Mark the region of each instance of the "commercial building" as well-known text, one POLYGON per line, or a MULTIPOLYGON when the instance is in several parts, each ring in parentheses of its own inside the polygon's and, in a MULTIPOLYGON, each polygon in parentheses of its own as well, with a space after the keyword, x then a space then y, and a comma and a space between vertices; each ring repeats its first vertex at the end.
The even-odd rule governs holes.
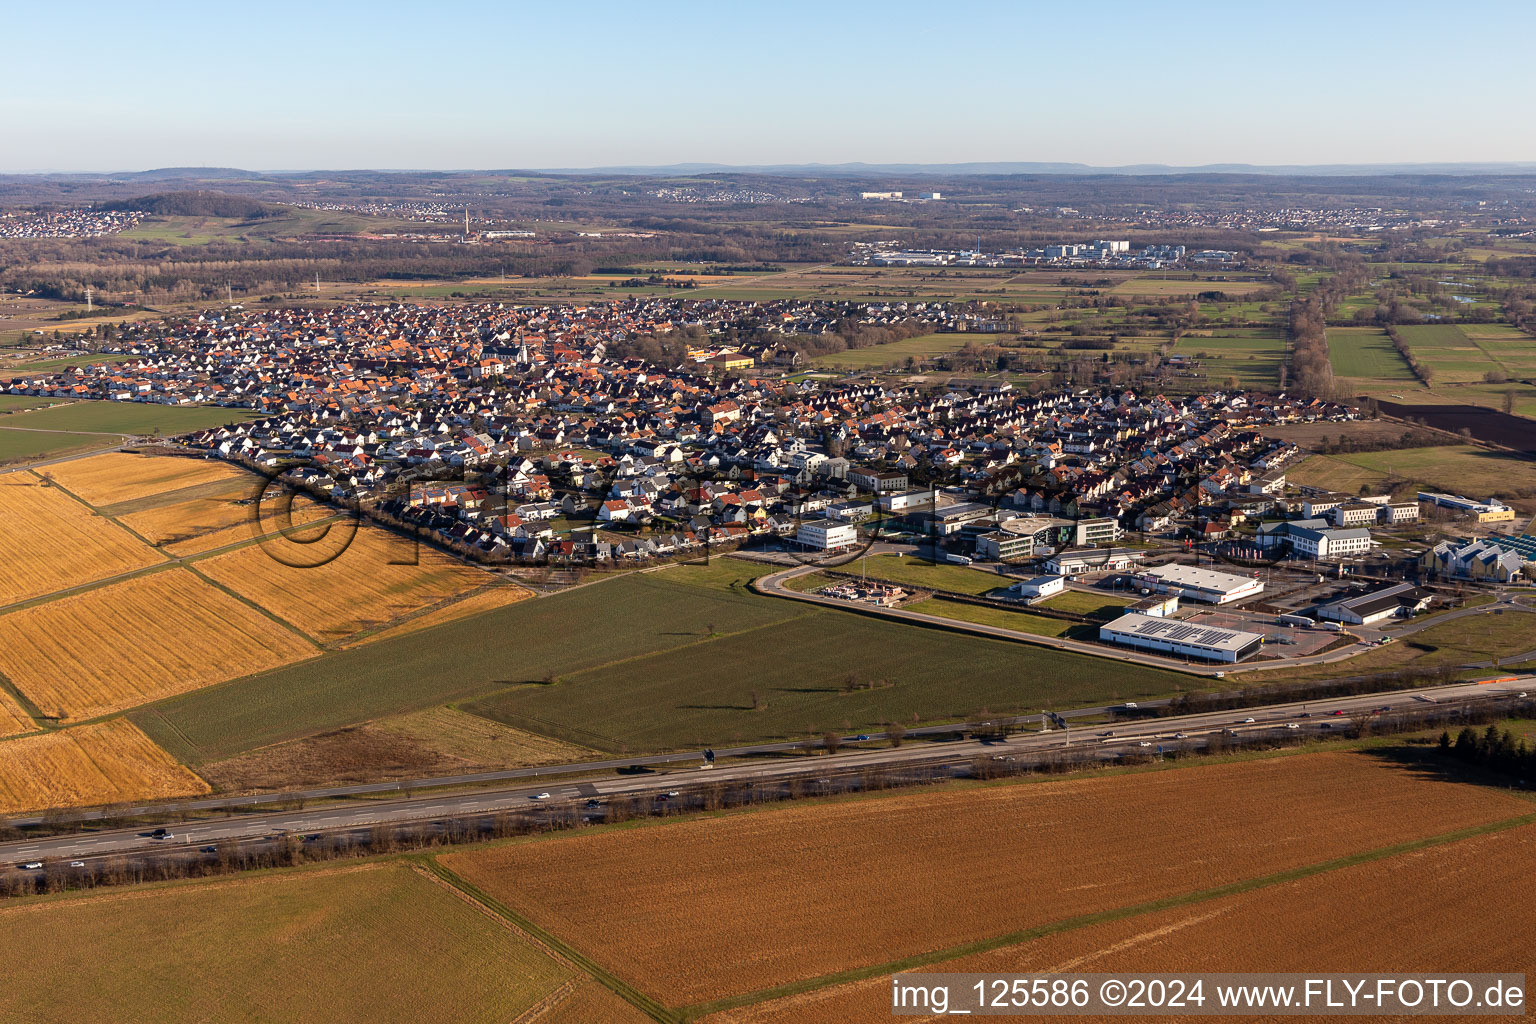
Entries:
POLYGON ((1407 583, 1401 583, 1320 606, 1317 613, 1320 618, 1356 625, 1367 625, 1390 618, 1411 615, 1428 607, 1433 594, 1407 583))
POLYGON ((1111 544, 1123 538, 1124 532, 1118 520, 1114 518, 1107 517, 1077 520, 1073 525, 1073 543, 1077 546, 1111 544))
POLYGON ((1085 572, 1111 571, 1124 572, 1145 557, 1145 552, 1134 549, 1109 549, 1097 548, 1064 551, 1057 554, 1047 561, 1046 568, 1050 574, 1070 576, 1085 572))
POLYGON ((1034 539, 1031 535, 1010 533, 998 530, 976 536, 975 551, 978 558, 996 561, 1019 561, 1034 557, 1034 539))
POLYGON ((902 512, 927 507, 933 503, 934 497, 931 491, 923 489, 909 490, 880 494, 878 501, 881 510, 888 512, 902 512))
POLYGON ((803 546, 817 550, 838 550, 852 546, 857 540, 857 528, 851 523, 837 522, 827 519, 802 523, 797 531, 796 540, 803 546))
POLYGON ((909 487, 909 478, 907 472, 895 470, 878 470, 866 467, 849 468, 847 475, 848 481, 861 489, 879 494, 906 491, 909 487))
POLYGON ((1173 615, 1179 609, 1179 596, 1172 594, 1152 594, 1133 604, 1128 606, 1127 611, 1155 617, 1164 617, 1173 615))
POLYGON ((1139 575, 1139 579, 1161 593, 1175 593, 1183 598, 1213 604, 1225 604, 1255 596, 1263 591, 1265 585, 1259 579, 1179 564, 1171 564, 1147 568, 1139 575))
POLYGON ((1172 654, 1206 661, 1235 663, 1259 650, 1264 639, 1261 634, 1194 625, 1179 620, 1130 612, 1100 627, 1100 641, 1146 650, 1172 654))
POLYGON ((1485 502, 1467 498, 1463 496, 1432 492, 1418 492, 1417 497, 1420 502, 1425 502, 1471 515, 1480 523, 1511 522, 1514 518, 1514 510, 1497 499, 1492 498, 1485 502))
POLYGON ((1015 583, 1007 589, 1007 594, 1011 597, 1033 601, 1046 599, 1065 590, 1065 578, 1059 575, 1044 575, 1015 583))

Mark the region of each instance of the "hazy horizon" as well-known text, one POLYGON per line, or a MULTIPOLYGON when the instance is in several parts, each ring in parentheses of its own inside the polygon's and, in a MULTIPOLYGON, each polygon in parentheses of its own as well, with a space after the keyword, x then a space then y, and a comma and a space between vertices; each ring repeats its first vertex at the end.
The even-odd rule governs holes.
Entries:
POLYGON ((462 2, 424 10, 397 3, 267 4, 259 21, 188 3, 159 4, 154 14, 103 3, 17 10, 11 19, 16 79, 48 86, 0 96, 9 142, 0 170, 12 173, 120 172, 126 167, 566 169, 706 163, 723 165, 1042 163, 1284 166, 1378 164, 1536 162, 1536 135, 1525 128, 1521 100, 1536 93, 1536 66, 1500 53, 1497 42, 1536 35, 1536 5, 1473 2, 1449 18, 1428 3, 1362 3, 1346 9, 1311 0, 1287 8, 1283 27, 1268 10, 1201 2, 1174 10, 1124 2, 1100 5, 1090 23, 1063 7, 1004 3, 831 5, 794 0, 762 10, 681 2, 637 7, 597 0, 575 16, 546 7, 462 2), (61 63, 58 48, 85 40, 83 58, 61 63))

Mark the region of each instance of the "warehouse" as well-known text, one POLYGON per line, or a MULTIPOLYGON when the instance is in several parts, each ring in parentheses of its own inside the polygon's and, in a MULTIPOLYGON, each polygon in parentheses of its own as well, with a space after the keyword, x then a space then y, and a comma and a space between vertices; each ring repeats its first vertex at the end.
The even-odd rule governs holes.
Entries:
POLYGON ((1145 568, 1138 578, 1163 593, 1176 592, 1183 598, 1214 604, 1224 604, 1254 596, 1264 591, 1264 584, 1258 579, 1196 567, 1176 564, 1145 568))
POLYGON ((1264 639, 1261 634, 1189 624, 1180 620, 1128 613, 1100 627, 1100 641, 1207 661, 1235 663, 1259 650, 1264 639))
POLYGON ((1407 583, 1401 583, 1320 606, 1317 613, 1320 618, 1356 625, 1366 625, 1392 617, 1411 615, 1428 607, 1432 593, 1407 583))

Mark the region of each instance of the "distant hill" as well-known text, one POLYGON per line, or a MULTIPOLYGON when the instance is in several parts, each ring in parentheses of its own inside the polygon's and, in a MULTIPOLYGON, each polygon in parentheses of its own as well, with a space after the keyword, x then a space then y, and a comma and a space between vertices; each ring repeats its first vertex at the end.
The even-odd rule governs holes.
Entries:
POLYGON ((111 210, 139 210, 162 216, 200 216, 251 220, 280 216, 287 212, 282 207, 239 196, 213 191, 196 190, 153 194, 101 204, 101 208, 111 210))

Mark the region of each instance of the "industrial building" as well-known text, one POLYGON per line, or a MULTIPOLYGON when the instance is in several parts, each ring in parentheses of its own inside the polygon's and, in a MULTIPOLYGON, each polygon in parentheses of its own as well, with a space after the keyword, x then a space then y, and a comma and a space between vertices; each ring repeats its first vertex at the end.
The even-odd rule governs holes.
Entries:
POLYGON ((1011 597, 1032 601, 1046 599, 1065 590, 1065 578, 1059 575, 1044 575, 1017 582, 1008 588, 1007 594, 1011 597))
POLYGON ((1175 619, 1150 616, 1133 612, 1126 614, 1100 627, 1100 639, 1105 642, 1163 653, 1168 653, 1206 661, 1235 663, 1259 650, 1263 641, 1262 634, 1194 625, 1175 619))
POLYGON ((1261 580, 1187 565, 1171 564, 1147 568, 1139 575, 1139 579, 1161 593, 1176 593, 1183 598, 1213 604, 1225 604, 1257 595, 1263 591, 1264 585, 1261 580))
POLYGON ((1428 607, 1433 594, 1408 583, 1401 583, 1320 606, 1317 613, 1320 618, 1356 625, 1367 625, 1390 618, 1411 615, 1428 607))

